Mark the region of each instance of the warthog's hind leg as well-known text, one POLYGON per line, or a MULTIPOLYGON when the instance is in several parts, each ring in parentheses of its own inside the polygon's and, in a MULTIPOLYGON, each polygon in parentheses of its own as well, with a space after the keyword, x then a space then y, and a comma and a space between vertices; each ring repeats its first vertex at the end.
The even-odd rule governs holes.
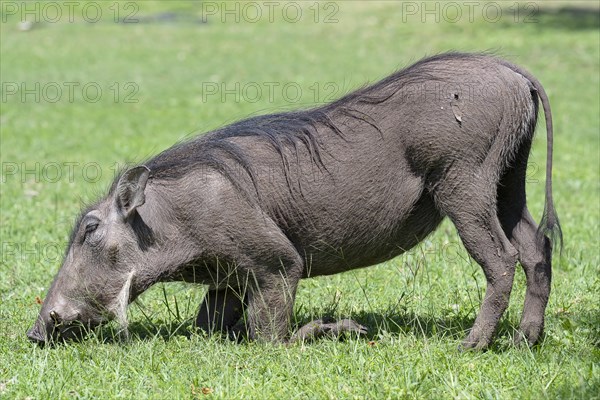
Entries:
POLYGON ((528 209, 523 209, 523 215, 511 232, 510 239, 519 252, 518 257, 526 276, 526 290, 524 306, 518 334, 515 338, 515 342, 519 343, 526 338, 528 345, 533 345, 539 341, 543 333, 544 325, 544 316, 550 293, 551 281, 551 244, 547 237, 537 237, 537 225, 529 214, 528 209))
POLYGON ((463 243, 470 255, 482 268, 486 277, 487 285, 486 293, 479 312, 472 328, 462 344, 463 349, 485 349, 490 345, 501 318, 508 305, 514 277, 517 255, 517 251, 509 241, 501 225, 496 212, 496 197, 497 185, 493 183, 493 174, 482 171, 477 174, 473 173, 473 180, 461 182, 446 181, 441 183, 435 195, 439 205, 455 225, 463 243))
POLYGON ((526 276, 526 292, 523 312, 519 332, 515 338, 517 344, 525 338, 528 344, 532 345, 539 341, 543 333, 544 325, 544 314, 550 293, 551 283, 551 245, 549 239, 538 235, 538 226, 531 216, 526 206, 525 185, 527 157, 530 143, 526 143, 520 150, 516 165, 503 176, 498 189, 498 214, 504 230, 507 236, 518 252, 518 257, 526 276))

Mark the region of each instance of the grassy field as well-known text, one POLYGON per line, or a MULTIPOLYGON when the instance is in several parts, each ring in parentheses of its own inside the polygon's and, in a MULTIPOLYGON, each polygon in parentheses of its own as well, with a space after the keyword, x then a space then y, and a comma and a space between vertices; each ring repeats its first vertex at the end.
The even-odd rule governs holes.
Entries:
MULTIPOLYGON (((50 3, 30 4, 2 1, 0 52, 2 91, 0 122, 2 168, 0 218, 0 399, 133 398, 137 399, 244 398, 417 398, 514 399, 600 398, 600 338, 599 175, 600 43, 598 2, 550 2, 462 3, 462 9, 442 3, 402 2, 226 2, 74 2, 71 15, 65 5, 59 15, 50 3), (493 50, 532 71, 544 85, 553 107, 555 130, 554 194, 565 235, 564 252, 554 257, 552 294, 548 308, 545 340, 533 349, 514 348, 511 343, 520 318, 524 295, 524 274, 518 269, 510 305, 493 348, 483 353, 461 353, 456 348, 475 318, 486 284, 480 267, 469 258, 449 222, 405 256, 372 268, 301 282, 294 315, 299 324, 315 316, 351 317, 370 328, 369 336, 286 347, 251 343, 235 344, 227 340, 190 334, 190 324, 205 289, 183 284, 156 285, 128 310, 132 337, 126 344, 113 339, 113 324, 99 330, 86 342, 51 349, 32 346, 24 335, 38 314, 39 304, 60 264, 73 219, 83 205, 105 191, 119 166, 145 159, 177 141, 249 115, 309 106, 336 98, 365 83, 373 82, 421 57, 452 49, 466 51, 493 50)), ((539 126, 528 172, 528 198, 532 214, 539 219, 543 205, 545 130, 539 126)))

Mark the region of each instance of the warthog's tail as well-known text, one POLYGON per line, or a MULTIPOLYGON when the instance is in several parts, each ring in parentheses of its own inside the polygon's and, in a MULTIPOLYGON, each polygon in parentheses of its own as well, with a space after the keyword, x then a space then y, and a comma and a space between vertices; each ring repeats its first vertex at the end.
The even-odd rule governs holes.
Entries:
POLYGON ((552 113, 547 95, 541 83, 531 74, 527 71, 515 65, 500 60, 502 64, 528 79, 535 89, 543 107, 545 117, 547 136, 547 150, 546 173, 545 202, 543 214, 538 229, 538 234, 541 238, 544 235, 548 236, 554 246, 558 246, 560 252, 562 251, 563 235, 558 216, 554 207, 552 189, 553 140, 553 132, 552 113))

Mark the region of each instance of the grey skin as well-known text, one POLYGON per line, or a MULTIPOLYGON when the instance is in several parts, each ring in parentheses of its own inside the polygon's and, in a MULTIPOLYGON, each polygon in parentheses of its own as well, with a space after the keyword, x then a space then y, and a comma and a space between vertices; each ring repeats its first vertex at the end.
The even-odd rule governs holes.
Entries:
MULTIPOLYGON (((422 60, 372 86, 357 91, 327 105, 315 109, 249 118, 177 145, 117 177, 107 195, 82 213, 74 228, 63 265, 54 280, 35 323, 28 333, 30 339, 41 344, 59 338, 79 337, 83 331, 115 317, 125 324, 126 306, 155 282, 180 281, 209 285, 195 323, 199 328, 211 332, 246 332, 250 340, 287 341, 296 290, 300 279, 343 272, 380 263, 402 254, 428 236, 446 216, 453 222, 465 247, 483 269, 487 282, 486 294, 472 329, 461 345, 465 348, 488 348, 509 300, 517 260, 525 271, 527 285, 518 341, 525 339, 531 346, 542 337, 544 314, 550 292, 552 236, 561 239, 560 226, 551 200, 552 122, 548 99, 541 84, 530 73, 497 57, 484 54, 446 53, 422 60), (538 113, 538 96, 543 105, 547 128, 546 204, 539 229, 526 207, 525 173, 538 113)), ((317 320, 301 328, 293 338, 313 338, 325 333, 364 332, 364 328, 353 321, 327 322, 317 320)))

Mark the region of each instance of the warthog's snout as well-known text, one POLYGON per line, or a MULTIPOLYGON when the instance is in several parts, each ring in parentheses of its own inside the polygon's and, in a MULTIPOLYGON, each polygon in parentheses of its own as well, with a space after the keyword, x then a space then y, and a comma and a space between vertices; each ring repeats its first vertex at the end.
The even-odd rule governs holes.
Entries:
POLYGON ((57 318, 52 319, 52 315, 53 316, 57 317, 58 314, 53 311, 46 316, 46 317, 40 314, 33 327, 27 331, 27 336, 29 340, 40 345, 44 345, 49 338, 48 332, 51 335, 55 328, 57 318))
POLYGON ((39 325, 37 322, 32 328, 27 331, 27 336, 29 340, 40 345, 44 344, 46 340, 45 335, 43 335, 40 331, 39 325))
POLYGON ((41 312, 33 327, 27 331, 27 336, 29 340, 42 346, 48 343, 58 340, 77 339, 82 335, 85 330, 83 325, 79 321, 79 314, 65 320, 57 310, 51 310, 48 312, 41 312))

